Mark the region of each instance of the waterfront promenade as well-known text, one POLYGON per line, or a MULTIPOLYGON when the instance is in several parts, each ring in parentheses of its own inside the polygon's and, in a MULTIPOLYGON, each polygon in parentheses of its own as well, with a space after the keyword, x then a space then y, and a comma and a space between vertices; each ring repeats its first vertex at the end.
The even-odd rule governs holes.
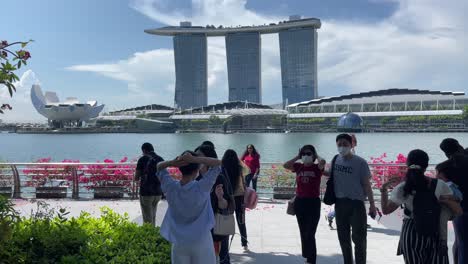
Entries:
MULTIPOLYGON (((238 235, 234 238, 231 249, 231 263, 290 264, 305 263, 300 254, 301 248, 299 233, 295 217, 286 214, 286 201, 272 201, 268 199, 261 199, 256 209, 247 212, 246 217, 250 252, 243 252, 238 235)), ((382 217, 381 224, 369 218, 369 224, 373 227, 368 230, 368 263, 383 264, 403 263, 402 257, 395 255, 399 237, 399 233, 400 219, 397 211, 392 215, 382 217)), ((53 207, 62 207, 67 208, 71 216, 78 216, 82 210, 98 217, 101 206, 107 206, 119 213, 127 213, 130 220, 142 224, 142 219, 138 200, 117 200, 113 201, 93 200, 82 201, 64 200, 45 200, 53 207)), ((322 205, 322 216, 317 231, 318 263, 342 263, 341 253, 337 237, 336 230, 330 230, 324 216, 329 210, 328 206, 322 205)), ((18 211, 23 215, 29 215, 32 209, 36 209, 36 204, 26 200, 14 200, 18 211)), ((157 226, 161 223, 167 208, 167 202, 161 202, 158 207, 157 220, 157 226)), ((450 248, 453 241, 453 228, 449 227, 450 232, 449 237, 450 248)))

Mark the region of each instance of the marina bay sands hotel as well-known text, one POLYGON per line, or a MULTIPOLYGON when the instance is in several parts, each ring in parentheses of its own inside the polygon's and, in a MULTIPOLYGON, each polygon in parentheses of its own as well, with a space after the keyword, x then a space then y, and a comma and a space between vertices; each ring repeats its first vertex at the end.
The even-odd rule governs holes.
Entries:
POLYGON ((144 30, 146 33, 167 36, 173 36, 176 81, 175 86, 175 101, 176 107, 184 109, 206 106, 208 102, 207 81, 207 37, 224 36, 226 45, 229 95, 229 101, 247 101, 257 103, 262 103, 261 60, 261 34, 279 33, 279 37, 281 68, 283 104, 292 104, 317 98, 317 29, 321 27, 320 19, 312 18, 302 19, 298 16, 290 16, 289 20, 267 25, 255 26, 226 27, 220 26, 192 26, 190 22, 181 22, 179 26, 171 26, 155 29, 144 30))

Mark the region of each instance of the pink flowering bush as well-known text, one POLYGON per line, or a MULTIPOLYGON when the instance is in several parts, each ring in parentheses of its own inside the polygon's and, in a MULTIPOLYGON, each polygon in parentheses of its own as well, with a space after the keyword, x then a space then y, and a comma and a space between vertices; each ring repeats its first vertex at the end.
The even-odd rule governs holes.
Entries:
POLYGON ((261 167, 261 174, 265 176, 263 176, 258 178, 259 184, 260 186, 271 187, 294 187, 296 184, 296 180, 295 173, 289 171, 283 168, 283 166, 274 164, 268 167, 261 167))
MULTIPOLYGON (((0 165, 0 187, 8 187, 13 185, 14 183, 13 177, 11 174, 11 168, 8 166, 6 166, 0 165)), ((2 162, 1 160, 0 162, 2 162)))
MULTIPOLYGON (((41 165, 28 166, 23 170, 23 174, 28 176, 32 179, 25 183, 30 187, 51 186, 54 181, 61 180, 66 181, 70 186, 73 179, 72 172, 72 168, 76 167, 79 184, 88 189, 92 189, 97 187, 116 186, 126 187, 127 189, 131 189, 134 180, 135 164, 136 160, 130 160, 126 156, 117 162, 111 159, 107 159, 103 160, 102 164, 70 166, 71 165, 51 165, 52 160, 49 156, 48 158, 41 158, 35 161, 35 163, 41 163, 41 165), (128 162, 133 163, 128 165, 128 162)), ((179 180, 183 177, 179 169, 174 167, 167 170, 174 179, 179 180)), ((64 159, 61 163, 80 163, 79 160, 64 159)))
MULTIPOLYGON (((72 166, 66 166, 54 165, 46 164, 51 162, 51 158, 50 157, 46 158, 41 158, 35 161, 35 163, 43 163, 44 165, 27 166, 23 171, 24 174, 31 177, 31 180, 26 183, 26 186, 33 187, 39 187, 48 185, 52 186, 52 182, 59 180, 72 181, 72 177, 71 172, 72 166)), ((66 159, 61 162, 64 163, 79 163, 79 160, 70 160, 66 159)))
POLYGON ((373 183, 375 188, 381 188, 382 184, 386 182, 390 178, 394 177, 398 177, 402 179, 405 177, 407 169, 406 166, 406 162, 407 158, 401 153, 397 155, 396 160, 390 161, 387 160, 387 154, 385 153, 378 157, 371 157, 370 165, 373 183))
POLYGON ((128 162, 128 158, 125 157, 117 163, 110 159, 106 159, 103 161, 104 165, 86 165, 85 169, 86 173, 79 178, 79 182, 87 185, 86 188, 91 189, 96 187, 115 186, 121 186, 130 188, 132 184, 135 169, 135 165, 122 164, 128 162))

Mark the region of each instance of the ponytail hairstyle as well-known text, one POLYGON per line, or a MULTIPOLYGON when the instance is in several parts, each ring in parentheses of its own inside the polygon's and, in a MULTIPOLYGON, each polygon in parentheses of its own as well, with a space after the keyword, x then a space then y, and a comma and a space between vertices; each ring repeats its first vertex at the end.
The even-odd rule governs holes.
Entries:
POLYGON ((427 153, 420 149, 416 149, 409 152, 407 159, 407 164, 408 168, 405 179, 404 192, 404 197, 410 195, 414 192, 412 191, 425 190, 428 188, 424 173, 428 166, 429 161, 429 157, 427 153))

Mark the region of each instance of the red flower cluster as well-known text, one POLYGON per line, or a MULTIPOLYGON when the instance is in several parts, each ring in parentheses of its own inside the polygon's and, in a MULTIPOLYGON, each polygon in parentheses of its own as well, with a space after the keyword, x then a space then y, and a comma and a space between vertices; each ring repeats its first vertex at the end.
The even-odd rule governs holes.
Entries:
POLYGON ((31 58, 31 56, 29 52, 24 50, 19 50, 17 53, 18 57, 23 60, 29 60, 27 59, 31 58))
POLYGON ((181 180, 182 178, 182 174, 179 169, 180 168, 175 167, 171 167, 167 169, 169 173, 172 177, 173 178, 177 180, 181 180))

